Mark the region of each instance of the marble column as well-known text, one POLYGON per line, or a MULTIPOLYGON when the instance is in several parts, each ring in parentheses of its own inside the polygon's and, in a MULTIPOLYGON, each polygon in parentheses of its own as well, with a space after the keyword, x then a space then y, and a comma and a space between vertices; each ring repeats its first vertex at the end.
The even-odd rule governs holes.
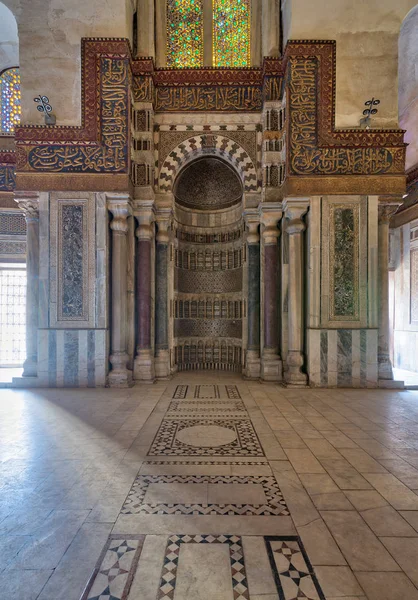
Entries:
POLYGON ((152 298, 153 300, 152 287, 153 280, 152 273, 152 246, 154 238, 154 228, 153 226, 154 214, 152 209, 145 209, 137 214, 138 226, 136 232, 138 242, 137 251, 137 260, 136 264, 137 272, 136 280, 137 284, 137 354, 134 363, 134 379, 152 383, 155 379, 155 369, 152 339, 152 323, 153 315, 152 298))
POLYGON ((400 201, 380 200, 378 208, 378 282, 379 286, 378 301, 378 324, 379 328, 378 343, 378 378, 380 387, 386 381, 393 380, 392 364, 390 358, 389 345, 390 341, 389 318, 389 227, 390 219, 399 207, 400 201))
POLYGON ((158 211, 156 215, 157 230, 156 239, 156 256, 155 260, 156 266, 155 291, 155 373, 157 378, 164 379, 170 377, 170 363, 168 339, 168 263, 169 241, 169 229, 171 222, 171 209, 164 211, 158 211))
POLYGON ((264 311, 263 326, 263 336, 264 340, 261 363, 261 378, 266 381, 280 381, 282 378, 282 362, 279 354, 278 331, 278 240, 280 233, 278 226, 283 211, 275 209, 266 209, 262 208, 263 272, 262 280, 263 292, 263 307, 264 311))
POLYGON ((27 227, 26 242, 26 273, 27 277, 26 300, 26 359, 23 366, 23 377, 37 377, 38 361, 38 324, 39 302, 39 198, 37 193, 17 193, 15 199, 21 209, 24 213, 27 227))
POLYGON ((112 198, 108 199, 108 208, 113 217, 110 226, 112 233, 111 296, 111 354, 109 359, 111 364, 111 369, 108 379, 110 387, 128 387, 132 385, 132 372, 127 367, 129 358, 127 350, 128 284, 128 245, 127 234, 129 229, 128 224, 128 217, 132 214, 129 199, 112 198))
POLYGON ((289 237, 288 316, 288 343, 287 366, 285 377, 286 385, 298 387, 306 386, 308 382, 307 374, 303 371, 305 362, 304 345, 304 284, 303 233, 306 227, 302 218, 309 208, 309 201, 305 199, 290 199, 283 202, 286 221, 286 231, 289 237))
POLYGON ((247 348, 245 374, 247 378, 254 379, 260 377, 260 240, 259 227, 260 223, 258 215, 246 219, 248 232, 247 236, 248 270, 248 290, 247 321, 248 327, 247 348))

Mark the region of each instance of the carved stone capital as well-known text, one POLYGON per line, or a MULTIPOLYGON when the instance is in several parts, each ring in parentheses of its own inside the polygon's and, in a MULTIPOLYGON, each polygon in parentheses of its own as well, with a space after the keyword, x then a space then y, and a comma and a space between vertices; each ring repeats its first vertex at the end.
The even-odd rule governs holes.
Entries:
POLYGON ((155 210, 153 202, 147 202, 141 206, 137 206, 135 210, 135 216, 138 222, 138 226, 136 230, 136 235, 139 241, 151 241, 154 236, 154 230, 153 223, 155 220, 155 210))
POLYGON ((402 203, 402 200, 396 199, 385 199, 384 197, 380 197, 378 207, 378 223, 384 225, 388 225, 392 217, 397 211, 399 207, 402 203))
POLYGON ((247 229, 247 244, 258 244, 260 240, 259 228, 260 224, 260 218, 258 213, 254 212, 244 213, 244 218, 247 229))
POLYGON ((261 212, 262 234, 263 240, 265 245, 276 245, 278 239, 280 235, 279 223, 282 217, 283 212, 281 208, 275 207, 261 206, 261 212))
POLYGON ((156 212, 156 219, 157 227, 156 242, 164 244, 168 244, 169 240, 169 230, 171 225, 172 219, 172 209, 163 209, 156 212))
POLYGON ((128 223, 127 221, 128 217, 132 215, 132 209, 129 197, 125 196, 107 197, 107 206, 110 213, 112 214, 113 218, 110 225, 111 230, 115 232, 127 233, 128 229, 128 223))
POLYGON ((39 195, 36 193, 30 193, 15 192, 15 200, 19 207, 23 212, 27 222, 39 220, 39 195))
POLYGON ((302 218, 306 213, 309 207, 309 200, 305 198, 301 199, 286 199, 283 204, 286 221, 286 232, 291 235, 294 234, 301 233, 305 230, 306 226, 302 218))

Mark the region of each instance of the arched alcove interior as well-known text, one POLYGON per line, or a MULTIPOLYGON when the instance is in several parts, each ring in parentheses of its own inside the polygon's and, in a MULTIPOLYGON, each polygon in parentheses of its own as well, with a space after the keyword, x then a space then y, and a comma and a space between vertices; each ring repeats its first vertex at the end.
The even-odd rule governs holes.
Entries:
POLYGON ((175 203, 175 262, 173 328, 175 364, 179 370, 210 369, 242 371, 243 286, 243 269, 244 253, 242 241, 242 208, 243 186, 240 175, 234 167, 217 156, 207 156, 203 155, 184 165, 176 177, 173 188, 175 203))
POLYGON ((409 144, 406 153, 406 170, 418 164, 418 4, 407 14, 400 29, 399 42, 399 97, 398 101, 399 111, 399 121, 400 127, 406 130, 405 141, 409 144))

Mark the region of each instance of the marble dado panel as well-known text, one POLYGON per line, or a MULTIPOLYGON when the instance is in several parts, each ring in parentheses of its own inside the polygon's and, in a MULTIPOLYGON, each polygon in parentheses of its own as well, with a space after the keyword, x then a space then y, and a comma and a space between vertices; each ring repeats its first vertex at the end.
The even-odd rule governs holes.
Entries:
POLYGON ((410 255, 410 295, 411 325, 418 325, 418 246, 411 248, 410 255))
POLYGON ((101 329, 84 329, 80 330, 70 329, 43 329, 38 331, 38 376, 40 384, 46 387, 105 387, 106 381, 108 358, 108 331, 101 329))
POLYGON ((50 326, 66 328, 95 327, 95 287, 96 281, 95 248, 95 200, 92 194, 65 197, 55 194, 51 194, 50 207, 50 326))
POLYGON ((242 321, 238 319, 237 320, 225 319, 175 319, 174 324, 174 333, 175 337, 228 337, 241 339, 242 335, 242 321))
POLYGON ((226 270, 227 271, 192 271, 175 268, 174 274, 175 276, 174 287, 178 292, 189 293, 227 293, 242 291, 242 268, 226 270))
POLYGON ((353 387, 357 388, 376 387, 378 378, 377 355, 378 329, 307 329, 307 354, 309 382, 312 387, 353 387))
POLYGON ((321 324, 326 327, 345 327, 349 321, 350 325, 367 326, 367 198, 348 196, 343 199, 339 197, 322 197, 322 268, 321 291, 321 324))

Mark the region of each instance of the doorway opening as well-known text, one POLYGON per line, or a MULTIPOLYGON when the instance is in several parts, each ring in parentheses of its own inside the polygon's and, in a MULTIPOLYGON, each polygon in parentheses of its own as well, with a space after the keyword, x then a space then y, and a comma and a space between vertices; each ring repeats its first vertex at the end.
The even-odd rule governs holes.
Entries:
POLYGON ((0 374, 4 377, 6 374, 3 369, 21 368, 26 357, 26 265, 22 264, 0 263, 0 367, 2 371, 0 374))

